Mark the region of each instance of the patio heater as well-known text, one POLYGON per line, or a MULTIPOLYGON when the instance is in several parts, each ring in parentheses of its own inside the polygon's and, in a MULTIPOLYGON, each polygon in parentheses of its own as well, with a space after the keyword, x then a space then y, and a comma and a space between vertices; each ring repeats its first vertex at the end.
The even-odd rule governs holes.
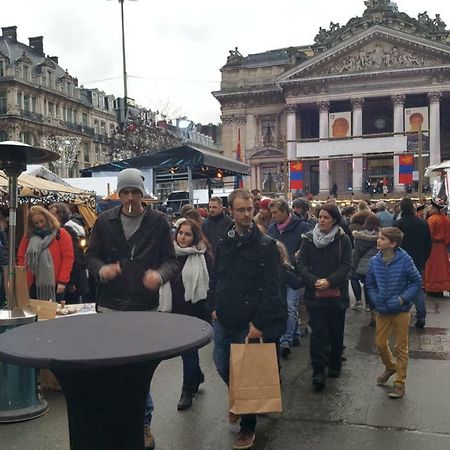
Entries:
MULTIPOLYGON (((9 198, 9 252, 8 271, 4 281, 8 309, 0 310, 0 334, 12 328, 34 322, 38 319, 33 313, 20 309, 17 302, 15 284, 15 266, 16 256, 15 252, 18 199, 18 177, 26 169, 26 164, 40 164, 58 159, 59 155, 51 151, 35 147, 15 141, 0 142, 0 168, 8 175, 9 198)), ((38 417, 46 413, 48 409, 47 402, 40 398, 37 387, 37 370, 8 364, 0 362, 0 423, 23 421, 38 417)))

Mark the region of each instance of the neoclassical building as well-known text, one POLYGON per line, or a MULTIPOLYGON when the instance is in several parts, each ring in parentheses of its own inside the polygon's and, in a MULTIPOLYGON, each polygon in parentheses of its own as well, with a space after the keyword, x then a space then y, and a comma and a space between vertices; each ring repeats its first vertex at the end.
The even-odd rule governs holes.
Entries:
POLYGON ((58 166, 55 170, 62 177, 78 176, 78 170, 103 162, 105 157, 108 140, 113 134, 117 126, 117 120, 114 102, 114 97, 96 89, 88 89, 78 86, 78 80, 61 67, 56 56, 47 56, 44 52, 42 36, 30 37, 28 45, 17 41, 17 26, 3 27, 0 39, 0 141, 9 140, 20 141, 32 145, 45 146, 46 139, 60 138, 61 143, 66 137, 77 143, 78 157, 73 165, 58 166))
POLYGON ((450 158, 450 32, 439 15, 432 19, 426 12, 413 18, 399 11, 395 3, 388 0, 370 0, 364 2, 366 8, 362 16, 351 18, 345 26, 331 23, 328 29, 320 28, 313 45, 290 47, 244 56, 236 49, 231 51, 226 63, 221 69, 222 77, 221 90, 212 93, 221 105, 223 128, 222 138, 224 154, 235 157, 238 138, 246 161, 251 165, 251 177, 248 187, 262 189, 267 192, 283 191, 287 164, 291 160, 303 161, 305 186, 312 192, 327 194, 335 183, 339 192, 362 192, 369 182, 388 180, 391 191, 404 192, 405 186, 399 180, 399 159, 401 154, 411 154, 414 158, 414 181, 418 178, 420 152, 424 167, 450 158), (421 139, 417 130, 423 131, 421 139))

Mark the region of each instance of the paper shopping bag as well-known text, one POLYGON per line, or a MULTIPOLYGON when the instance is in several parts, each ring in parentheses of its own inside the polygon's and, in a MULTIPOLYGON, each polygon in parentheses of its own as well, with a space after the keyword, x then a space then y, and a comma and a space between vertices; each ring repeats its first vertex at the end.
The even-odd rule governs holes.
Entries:
POLYGON ((276 347, 274 343, 268 344, 262 343, 252 344, 246 343, 244 344, 231 344, 229 389, 230 411, 236 414, 256 414, 282 411, 281 394, 278 365, 276 351, 276 347))

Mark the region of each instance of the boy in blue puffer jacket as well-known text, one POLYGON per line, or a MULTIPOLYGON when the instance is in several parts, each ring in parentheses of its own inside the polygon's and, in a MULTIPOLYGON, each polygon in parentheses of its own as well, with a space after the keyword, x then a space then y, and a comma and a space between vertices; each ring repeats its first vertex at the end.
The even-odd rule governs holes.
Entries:
POLYGON ((366 284, 369 296, 378 314, 376 321, 376 345, 386 369, 383 374, 377 378, 377 383, 384 386, 391 376, 396 373, 396 379, 393 390, 389 394, 389 398, 400 398, 404 396, 408 358, 408 336, 410 315, 409 311, 415 298, 419 293, 422 281, 412 259, 400 246, 404 235, 397 227, 385 227, 380 229, 376 247, 380 250, 370 261, 366 278, 366 284), (389 337, 394 334, 397 359, 396 364, 388 344, 389 337))

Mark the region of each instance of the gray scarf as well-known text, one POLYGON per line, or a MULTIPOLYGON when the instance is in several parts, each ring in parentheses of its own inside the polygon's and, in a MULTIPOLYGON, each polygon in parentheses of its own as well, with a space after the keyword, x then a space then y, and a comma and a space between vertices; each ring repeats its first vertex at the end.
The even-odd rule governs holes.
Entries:
MULTIPOLYGON (((206 246, 203 242, 197 247, 180 248, 176 242, 174 244, 177 257, 189 255, 182 270, 182 279, 185 292, 185 302, 189 301, 193 304, 206 298, 209 285, 209 276, 205 258, 206 246)), ((172 294, 170 282, 169 281, 161 287, 159 294, 160 298, 159 303, 159 311, 164 312, 172 312, 172 294)))
POLYGON ((42 238, 36 235, 32 235, 29 240, 28 246, 25 254, 27 267, 34 276, 35 278, 36 293, 37 299, 44 300, 56 300, 54 267, 52 257, 48 248, 55 238, 58 230, 54 230, 51 234, 42 238))
POLYGON ((339 229, 340 229, 338 225, 336 225, 332 228, 328 234, 324 233, 320 231, 319 224, 316 224, 313 230, 313 239, 314 245, 318 248, 323 248, 329 245, 334 239, 339 229))

